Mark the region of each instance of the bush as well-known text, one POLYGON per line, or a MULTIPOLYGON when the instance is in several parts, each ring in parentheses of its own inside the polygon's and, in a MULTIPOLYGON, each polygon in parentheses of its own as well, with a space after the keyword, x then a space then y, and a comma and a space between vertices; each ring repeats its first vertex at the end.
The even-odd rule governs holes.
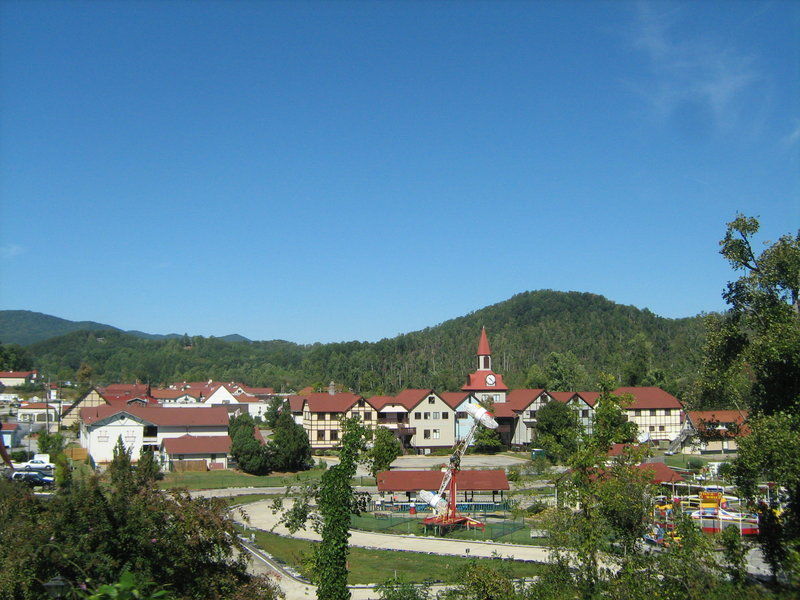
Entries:
POLYGON ((691 458, 687 460, 686 465, 688 469, 695 472, 700 471, 704 467, 704 463, 701 459, 697 458, 691 458))
POLYGON ((509 468, 507 472, 507 480, 510 482, 519 482, 522 476, 520 467, 515 465, 509 468))
POLYGON ((11 452, 10 457, 13 462, 18 462, 20 463, 28 461, 32 456, 32 454, 25 450, 19 450, 11 452))

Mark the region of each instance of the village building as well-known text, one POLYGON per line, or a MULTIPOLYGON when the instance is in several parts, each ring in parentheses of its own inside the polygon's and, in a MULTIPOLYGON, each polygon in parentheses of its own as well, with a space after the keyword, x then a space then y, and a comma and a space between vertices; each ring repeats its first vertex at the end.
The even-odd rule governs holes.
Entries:
POLYGON ((133 461, 137 461, 143 447, 156 453, 160 453, 162 443, 165 439, 186 436, 227 436, 229 419, 228 410, 225 406, 196 408, 125 405, 121 406, 104 405, 81 409, 80 443, 89 453, 97 464, 110 462, 113 456, 113 449, 120 437, 126 448, 130 450, 133 461))
POLYGON ((187 434, 179 437, 171 437, 163 439, 160 446, 161 460, 164 470, 204 470, 227 469, 229 465, 229 456, 231 445, 231 439, 228 435, 214 436, 200 436, 187 434))
POLYGON ((612 392, 618 396, 628 396, 632 401, 623 404, 623 408, 629 421, 634 422, 638 427, 640 441, 650 440, 660 446, 668 446, 671 441, 678 437, 681 431, 682 423, 683 406, 675 397, 658 387, 620 387, 612 392))
POLYGON ((464 439, 468 434, 475 420, 465 411, 468 404, 479 405, 478 401, 471 392, 460 391, 462 392, 442 392, 439 394, 443 401, 452 409, 455 429, 455 433, 454 437, 456 443, 464 439))
POLYGON ((0 371, 0 385, 7 387, 15 387, 35 383, 38 377, 38 371, 32 370, 34 371, 0 371))
POLYGON ((692 454, 721 454, 734 453, 738 451, 738 440, 750 432, 746 422, 749 412, 737 410, 711 410, 709 411, 687 411, 684 423, 685 435, 681 445, 681 452, 692 454))
POLYGON ((22 430, 17 423, 2 423, 0 426, 0 443, 8 448, 12 448, 18 446, 22 438, 22 430))
POLYGON ((580 424, 583 432, 589 436, 592 432, 592 426, 594 418, 593 410, 597 398, 601 394, 598 392, 549 392, 550 396, 555 400, 564 403, 569 407, 574 410, 580 424))
MULTIPOLYGON (((302 396, 303 416, 303 426, 307 433, 312 449, 329 449, 338 446, 342 433, 341 423, 344 418, 356 416, 366 425, 372 427, 376 426, 378 418, 378 413, 362 396, 350 393, 337 392, 332 389, 327 393, 312 393, 302 396)), ((295 407, 301 401, 295 400, 295 407)))
POLYGON ((58 423, 59 413, 59 407, 58 403, 53 403, 43 402, 39 399, 35 397, 29 401, 21 403, 18 409, 17 416, 18 421, 22 423, 42 424, 54 426, 58 423))

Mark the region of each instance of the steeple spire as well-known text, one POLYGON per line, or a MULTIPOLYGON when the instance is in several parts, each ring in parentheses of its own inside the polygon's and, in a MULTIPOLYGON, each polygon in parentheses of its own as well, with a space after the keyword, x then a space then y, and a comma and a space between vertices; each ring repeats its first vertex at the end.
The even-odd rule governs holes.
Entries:
POLYGON ((479 341, 477 353, 478 356, 491 355, 491 351, 488 340, 486 332, 485 327, 482 327, 482 329, 479 341))

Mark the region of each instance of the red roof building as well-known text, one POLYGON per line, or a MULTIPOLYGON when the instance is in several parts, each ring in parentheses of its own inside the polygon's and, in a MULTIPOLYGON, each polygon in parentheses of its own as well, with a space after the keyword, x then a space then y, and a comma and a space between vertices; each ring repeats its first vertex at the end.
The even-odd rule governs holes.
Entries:
POLYGON ((231 440, 229 436, 198 436, 186 435, 181 437, 171 438, 165 438, 162 442, 162 447, 168 454, 173 455, 179 454, 183 455, 194 454, 225 454, 229 453, 231 445, 231 440))
POLYGON ((138 419, 154 425, 168 427, 212 427, 227 426, 229 421, 227 408, 223 406, 197 407, 152 407, 130 406, 123 407, 102 405, 104 406, 89 407, 81 409, 81 419, 86 426, 91 426, 120 414, 128 414, 138 419))
MULTIPOLYGON (((416 492, 422 490, 437 491, 442 483, 443 471, 398 471, 385 471, 377 473, 377 486, 379 492, 416 492)), ((510 490, 505 471, 501 470, 462 470, 457 475, 458 491, 485 491, 489 492, 510 490)))

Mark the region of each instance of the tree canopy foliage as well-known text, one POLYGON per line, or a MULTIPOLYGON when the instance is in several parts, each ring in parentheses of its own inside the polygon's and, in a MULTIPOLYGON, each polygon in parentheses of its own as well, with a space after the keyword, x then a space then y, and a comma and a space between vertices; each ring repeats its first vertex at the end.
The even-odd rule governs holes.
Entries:
POLYGON ((319 387, 332 379, 361 394, 393 393, 405 388, 459 389, 466 374, 474 369, 474 354, 480 327, 485 325, 491 337, 495 368, 512 387, 524 387, 533 370, 544 374, 544 383, 553 389, 589 387, 600 371, 614 373, 621 384, 647 376, 663 378, 665 390, 678 394, 687 389, 699 365, 704 332, 701 318, 665 319, 635 307, 619 305, 595 294, 544 290, 521 293, 508 300, 422 330, 375 342, 349 342, 303 345, 278 340, 257 342, 229 342, 216 338, 191 337, 156 340, 139 338, 116 331, 79 331, 28 346, 37 368, 55 378, 73 380, 82 363, 91 366, 96 384, 138 380, 155 384, 212 379, 295 390, 308 385, 319 387))

